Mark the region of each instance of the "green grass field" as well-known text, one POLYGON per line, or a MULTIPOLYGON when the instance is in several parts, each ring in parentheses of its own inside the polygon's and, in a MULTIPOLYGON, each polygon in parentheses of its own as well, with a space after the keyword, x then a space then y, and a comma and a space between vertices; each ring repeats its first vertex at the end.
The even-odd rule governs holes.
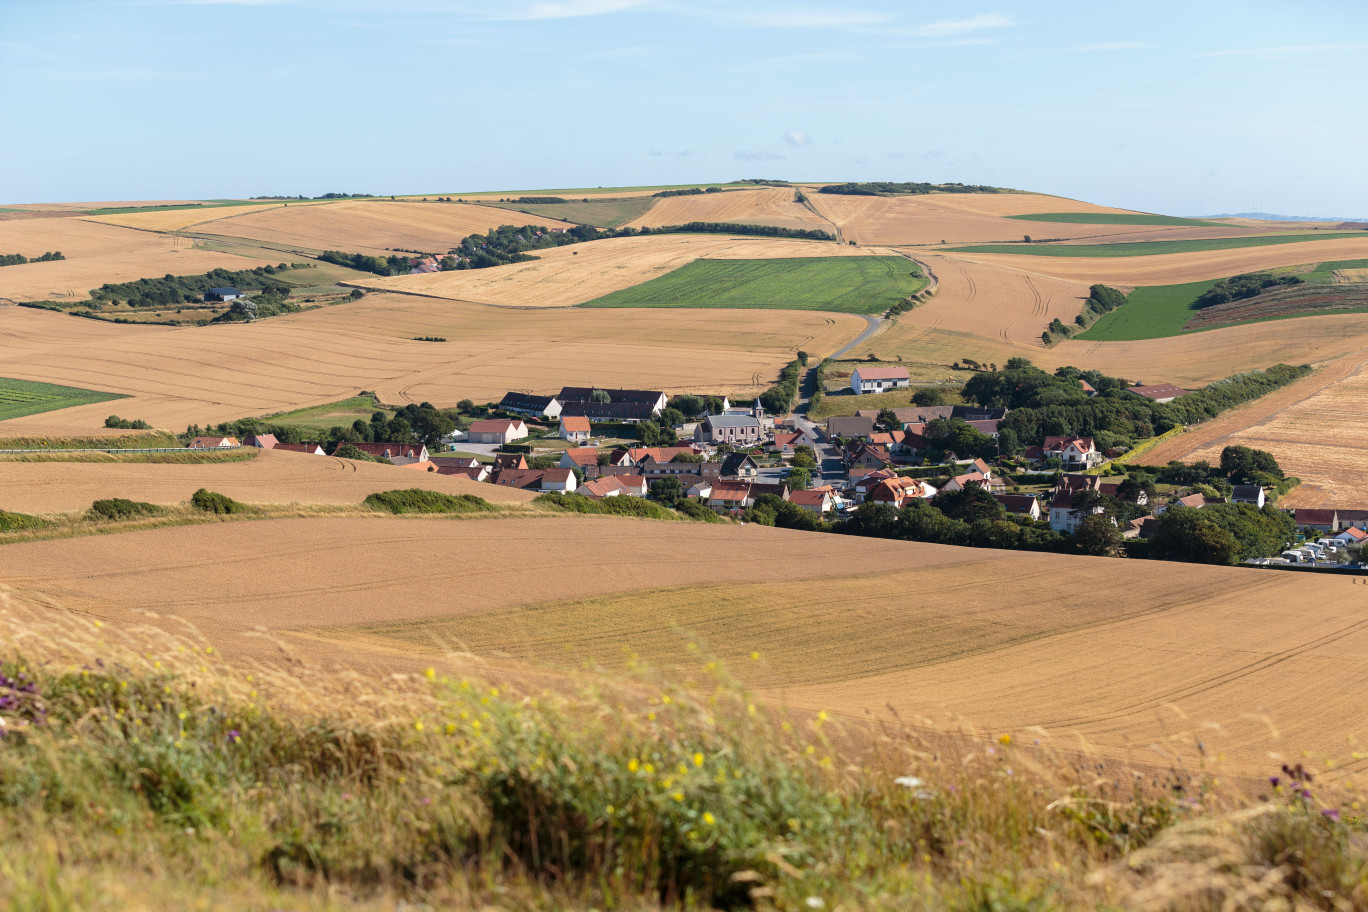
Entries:
POLYGON ((617 228, 641 216, 656 202, 656 198, 648 196, 598 200, 580 201, 576 200, 561 204, 541 204, 499 203, 493 200, 483 199, 472 201, 481 205, 559 219, 602 228, 617 228))
POLYGON ((393 410, 382 408, 372 396, 359 396, 336 402, 267 416, 263 419, 275 424, 292 425, 323 431, 329 430, 332 426, 349 426, 358 419, 368 422, 376 411, 383 411, 388 418, 393 417, 393 410))
POLYGON ((1226 227, 1220 223, 1201 220, 1160 215, 1135 213, 1057 212, 1059 213, 1039 213, 1007 216, 1017 220, 1066 224, 1168 226, 1215 227, 1226 227))
POLYGON ((858 314, 877 314, 928 285, 915 264, 901 257, 857 257, 853 256, 754 260, 697 260, 661 277, 580 305, 586 307, 616 307, 659 308, 671 307, 824 310, 858 314))
POLYGON ((1363 270, 1368 269, 1368 258, 1357 260, 1332 261, 1315 264, 1314 268, 1304 272, 1300 271, 1306 267, 1292 267, 1285 269, 1274 269, 1268 271, 1276 274, 1288 272, 1300 275, 1306 283, 1319 285, 1336 284, 1335 272, 1341 270, 1363 270))
POLYGON ((1363 233, 1327 231, 1307 234, 1267 235, 1243 237, 1078 245, 1048 244, 994 244, 950 248, 948 252, 957 252, 1064 257, 1127 257, 1171 254, 1275 245, 1347 238, 1363 238, 1363 233))
POLYGON ((0 378, 0 421, 77 406, 124 398, 124 395, 23 380, 0 378))
POLYGON ((1073 338, 1091 341, 1128 341, 1161 338, 1179 334, 1186 323, 1195 313, 1191 306, 1196 299, 1215 284, 1215 280, 1163 286, 1138 287, 1130 294, 1126 304, 1104 315, 1086 331, 1073 338))

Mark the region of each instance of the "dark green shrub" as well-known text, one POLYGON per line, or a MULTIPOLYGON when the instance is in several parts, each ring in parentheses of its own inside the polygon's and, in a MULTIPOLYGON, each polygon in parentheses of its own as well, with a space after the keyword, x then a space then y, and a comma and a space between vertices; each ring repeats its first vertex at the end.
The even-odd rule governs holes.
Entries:
POLYGON ((142 502, 137 502, 122 498, 95 500, 90 511, 97 517, 112 520, 126 519, 142 516, 150 516, 162 513, 162 508, 153 504, 142 502))
POLYGON ((674 506, 678 513, 690 519, 707 523, 719 523, 724 522, 723 518, 711 509, 695 500, 682 499, 674 506))
POLYGON ((191 503, 195 508, 208 513, 221 515, 236 514, 248 511, 246 506, 224 495, 201 488, 192 495, 191 503))
POLYGON ((494 511, 495 507, 487 501, 475 495, 451 495, 419 489, 403 489, 370 494, 363 503, 373 508, 396 514, 416 513, 433 514, 456 514, 494 511))

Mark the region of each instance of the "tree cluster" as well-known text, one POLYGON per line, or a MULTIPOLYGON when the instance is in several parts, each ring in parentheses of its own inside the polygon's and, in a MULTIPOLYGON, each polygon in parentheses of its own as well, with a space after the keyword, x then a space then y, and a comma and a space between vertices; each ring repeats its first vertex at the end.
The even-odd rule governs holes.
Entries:
POLYGON ((133 308, 168 308, 200 300, 205 292, 214 287, 232 287, 245 291, 260 291, 277 295, 282 298, 288 297, 292 287, 270 278, 281 272, 311 267, 307 265, 281 263, 277 266, 265 266, 247 270, 233 271, 218 268, 202 275, 184 276, 167 275, 161 278, 147 278, 125 283, 105 284, 89 293, 93 299, 114 304, 124 303, 133 308))
POLYGON ((1267 288, 1299 284, 1305 282, 1301 277, 1293 275, 1275 275, 1265 272, 1238 275, 1218 281, 1212 288, 1197 298, 1193 305, 1197 310, 1236 300, 1240 300, 1258 296, 1267 288))
POLYGON ((565 198, 553 196, 524 196, 511 200, 513 202, 523 204, 564 204, 568 202, 565 198))
POLYGON ((227 310, 213 318, 209 323, 251 322, 255 320, 290 313, 298 313, 304 308, 287 300, 288 288, 282 293, 274 289, 252 300, 238 300, 233 302, 227 310))
POLYGON ((767 237, 776 237, 835 241, 835 234, 819 229, 802 229, 765 225, 695 221, 679 225, 667 226, 654 229, 654 233, 705 233, 738 234, 767 237))
POLYGON ((14 265, 20 265, 32 262, 45 262, 63 260, 67 258, 59 251, 50 251, 30 259, 21 254, 0 254, 0 267, 14 265))
POLYGON ((1296 532, 1295 522, 1289 514, 1270 505, 1261 509, 1249 504, 1211 504, 1201 508, 1171 507, 1162 514, 1146 546, 1146 556, 1158 559, 1211 564, 1232 564, 1252 558, 1274 556, 1280 553, 1296 532))
POLYGON ((708 193, 724 192, 726 188, 718 187, 710 187, 708 188, 696 188, 665 190, 653 194, 653 197, 660 198, 665 198, 683 196, 701 195, 708 193))
POLYGON ((803 367, 802 361, 796 358, 783 368, 778 381, 762 393, 758 398, 759 404, 772 415, 781 415, 788 412, 796 400, 802 377, 803 367))
POLYGON ((412 259, 406 256, 394 255, 382 257, 358 253, 348 253, 340 251, 326 250, 317 257, 322 261, 382 276, 406 275, 412 269, 412 259))

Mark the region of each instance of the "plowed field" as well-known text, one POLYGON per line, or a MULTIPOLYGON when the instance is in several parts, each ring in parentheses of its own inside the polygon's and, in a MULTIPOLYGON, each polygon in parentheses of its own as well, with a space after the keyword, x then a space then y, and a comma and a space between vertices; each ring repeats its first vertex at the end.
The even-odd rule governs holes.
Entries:
MULTIPOLYGON (((452 406, 462 398, 497 401, 509 389, 552 393, 566 383, 735 393, 754 390, 755 374, 768 384, 798 348, 817 354, 834 350, 857 335, 864 322, 856 316, 775 311, 659 311, 575 310, 517 311, 410 296, 370 295, 360 301, 246 324, 199 327, 120 326, 24 308, 0 308, 0 361, 7 376, 132 395, 118 405, 119 414, 171 429, 334 402, 373 389, 387 403, 423 402, 452 406), (451 339, 444 344, 412 341, 421 335, 451 339)), ((21 418, 0 425, 6 435, 85 432, 101 426, 110 406, 92 405, 21 418)))
POLYGON ((637 227, 657 227, 683 224, 696 221, 757 224, 792 228, 825 230, 834 233, 832 224, 795 200, 795 188, 777 187, 662 198, 642 216, 628 224, 637 227))
POLYGON ((349 201, 281 207, 246 212, 202 226, 202 230, 218 236, 230 236, 297 246, 318 251, 329 249, 378 255, 400 250, 417 250, 443 254, 466 237, 505 224, 551 226, 565 226, 571 223, 545 217, 482 206, 430 202, 386 201, 349 201))
POLYGON ((185 503, 198 488, 208 488, 245 503, 359 505, 367 495, 380 491, 415 487, 452 494, 475 494, 494 503, 526 503, 535 496, 528 492, 400 467, 291 452, 262 451, 246 461, 199 464, 102 463, 53 462, 37 463, 0 462, 0 509, 29 513, 59 513, 87 509, 95 499, 114 497, 161 504, 185 503))
POLYGON ((535 261, 485 269, 455 271, 369 280, 367 286, 512 307, 561 307, 579 304, 657 277, 696 259, 749 259, 867 255, 887 252, 826 242, 712 235, 660 235, 634 238, 617 238, 537 251, 535 261))
POLYGON ((1368 596, 1345 579, 1250 570, 1011 553, 816 535, 753 527, 657 523, 598 517, 547 517, 450 522, 394 519, 301 519, 157 529, 96 538, 26 543, 0 547, 2 576, 23 595, 38 596, 117 622, 144 608, 190 620, 232 658, 279 656, 274 641, 248 635, 254 625, 265 625, 291 649, 354 668, 413 668, 432 663, 447 650, 470 651, 505 670, 577 667, 589 659, 616 668, 633 652, 660 666, 689 661, 683 644, 698 637, 747 683, 792 706, 861 719, 870 713, 946 730, 974 722, 988 731, 1049 739, 1066 750, 1085 742, 1101 755, 1157 764, 1200 738, 1216 765, 1254 775, 1304 750, 1353 763, 1346 737, 1368 733, 1368 709, 1358 695, 1368 683, 1368 596), (1060 599, 1060 580, 1089 598, 1060 599))

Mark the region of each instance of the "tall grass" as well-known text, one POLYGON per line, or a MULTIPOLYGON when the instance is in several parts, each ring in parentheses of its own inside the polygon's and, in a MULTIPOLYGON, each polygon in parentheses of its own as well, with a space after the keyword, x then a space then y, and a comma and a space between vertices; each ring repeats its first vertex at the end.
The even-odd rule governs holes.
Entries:
POLYGON ((380 676, 325 669, 285 655, 279 668, 234 666, 200 638, 164 617, 118 628, 48 605, 24 604, 0 592, 0 826, 12 835, 0 865, 0 909, 251 907, 393 908, 399 902, 433 907, 610 908, 694 907, 1015 909, 1142 908, 1368 908, 1361 825, 1301 769, 1289 769, 1261 798, 1221 786, 1210 776, 1135 771, 1058 754, 1011 736, 928 742, 903 727, 842 727, 824 714, 799 715, 768 709, 701 653, 689 680, 666 680, 640 668, 626 678, 583 673, 546 690, 497 683, 454 662, 421 674, 380 676), (135 884, 122 902, 109 883, 135 884))

